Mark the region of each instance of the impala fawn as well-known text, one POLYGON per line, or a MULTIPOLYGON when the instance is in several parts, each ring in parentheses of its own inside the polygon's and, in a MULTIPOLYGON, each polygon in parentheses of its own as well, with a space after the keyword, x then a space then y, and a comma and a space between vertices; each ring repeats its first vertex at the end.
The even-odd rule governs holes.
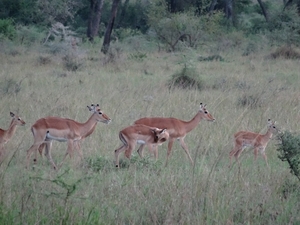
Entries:
POLYGON ((239 157, 243 150, 247 147, 253 147, 254 149, 254 154, 255 160, 257 159, 258 151, 261 153, 268 167, 267 157, 265 153, 265 149, 268 143, 274 134, 278 133, 279 131, 276 127, 274 122, 272 122, 269 118, 268 120, 268 129, 266 133, 265 134, 261 134, 247 131, 240 131, 234 134, 234 140, 235 146, 231 152, 230 153, 230 167, 231 165, 231 160, 233 156, 234 156, 237 162, 239 163, 239 157))

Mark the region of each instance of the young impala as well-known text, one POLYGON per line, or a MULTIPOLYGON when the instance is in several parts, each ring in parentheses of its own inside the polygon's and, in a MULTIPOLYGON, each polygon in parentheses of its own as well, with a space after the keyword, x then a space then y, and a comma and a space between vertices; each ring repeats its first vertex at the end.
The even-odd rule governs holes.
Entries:
POLYGON ((12 137, 16 131, 16 129, 18 125, 23 126, 26 124, 20 117, 11 112, 10 111, 10 115, 12 118, 11 122, 8 129, 6 130, 4 130, 0 128, 0 160, 2 160, 4 153, 4 144, 6 144, 12 137))
MULTIPOLYGON (((213 121, 216 119, 207 111, 206 106, 201 103, 200 108, 196 115, 195 114, 194 118, 189 121, 184 121, 174 118, 169 118, 155 117, 151 118, 145 117, 147 118, 142 118, 134 122, 134 124, 143 124, 148 126, 160 128, 161 129, 166 128, 168 131, 170 136, 169 139, 167 155, 166 164, 167 166, 168 161, 172 148, 175 139, 179 139, 181 146, 185 151, 192 164, 193 164, 193 161, 189 153, 187 146, 184 141, 185 136, 197 126, 202 119, 204 119, 208 121, 213 121)), ((142 144, 141 148, 145 147, 142 144)), ((155 151, 157 152, 157 145, 155 151)))
MULTIPOLYGON (((27 168, 29 165, 30 157, 33 152, 42 151, 42 147, 46 147, 46 152, 45 154, 55 170, 57 167, 54 162, 51 155, 51 145, 53 140, 63 142, 67 142, 67 151, 63 159, 62 164, 68 154, 72 157, 73 149, 77 142, 81 140, 91 134, 91 131, 94 131, 95 127, 98 122, 102 122, 108 124, 112 120, 98 108, 93 105, 88 107, 93 113, 85 123, 80 123, 71 119, 56 117, 48 117, 42 118, 38 120, 32 125, 31 130, 33 134, 34 138, 34 142, 32 146, 27 150, 27 168)), ((34 159, 34 163, 36 163, 36 159, 34 159)))
MULTIPOLYGON (((140 144, 147 145, 151 153, 152 151, 153 144, 154 145, 160 144, 164 142, 169 138, 169 134, 167 130, 166 129, 162 129, 150 127, 143 125, 133 125, 128 127, 127 127, 120 131, 119 134, 119 138, 123 144, 122 146, 115 150, 116 167, 119 167, 119 154, 124 151, 125 151, 125 156, 130 159, 131 154, 136 145, 136 144, 140 144)), ((139 148, 138 152, 141 158, 143 157, 143 149, 139 148)), ((155 151, 154 154, 157 159, 157 155, 155 151)))
POLYGON ((267 157, 265 153, 265 149, 268 143, 274 134, 278 133, 279 131, 276 127, 274 122, 272 122, 269 118, 268 120, 268 129, 266 133, 265 134, 261 134, 247 131, 240 131, 234 134, 234 143, 235 145, 233 149, 230 153, 230 167, 231 165, 231 160, 233 156, 234 156, 237 162, 239 163, 238 159, 243 150, 247 147, 252 147, 254 148, 254 152, 255 160, 257 159, 257 155, 259 150, 262 155, 268 167, 267 157))

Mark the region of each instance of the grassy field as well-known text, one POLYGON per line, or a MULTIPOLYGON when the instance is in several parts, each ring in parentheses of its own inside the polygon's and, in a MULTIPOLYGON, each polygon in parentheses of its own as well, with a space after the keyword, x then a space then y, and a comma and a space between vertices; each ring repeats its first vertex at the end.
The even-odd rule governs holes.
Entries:
MULTIPOLYGON (((236 163, 229 169, 229 153, 233 146, 233 134, 240 130, 246 130, 265 133, 268 118, 277 121, 277 126, 283 130, 299 131, 300 113, 300 91, 299 60, 271 59, 267 56, 275 49, 269 49, 246 56, 236 50, 221 54, 225 61, 199 61, 198 57, 209 53, 189 51, 173 53, 156 52, 148 53, 134 52, 130 53, 120 52, 105 56, 98 53, 99 46, 86 46, 66 55, 51 52, 45 48, 26 48, 22 47, 6 48, 0 52, 0 82, 1 108, 0 127, 6 129, 10 122, 9 111, 15 112, 26 121, 25 127, 19 127, 11 141, 6 146, 6 157, 0 167, 0 224, 229 224, 300 224, 299 183, 290 172, 287 165, 278 159, 276 148, 277 140, 273 137, 266 149, 270 169, 266 165, 261 155, 255 163, 252 149, 242 152, 240 168, 236 163), (99 122, 94 133, 81 144, 85 161, 80 161, 78 155, 67 159, 60 170, 54 171, 45 157, 39 157, 36 168, 25 169, 26 151, 34 141, 29 127, 39 118, 51 115, 70 118, 82 122, 86 121, 90 115, 86 106, 98 102, 101 108, 113 121, 108 125, 99 122), (152 116, 175 117, 184 120, 190 120, 198 112, 200 102, 207 104, 207 109, 217 120, 212 123, 203 120, 185 139, 195 164, 191 165, 179 143, 174 144, 168 167, 163 166, 166 159, 167 143, 159 147, 159 158, 156 162, 148 151, 142 160, 135 151, 130 162, 121 155, 121 169, 114 168, 114 150, 121 145, 117 132, 142 117, 152 116), (203 82, 202 90, 170 89, 166 85, 173 74, 186 66, 193 67, 203 82)), ((54 142, 52 152, 55 161, 60 163, 67 148, 66 143, 54 142)))

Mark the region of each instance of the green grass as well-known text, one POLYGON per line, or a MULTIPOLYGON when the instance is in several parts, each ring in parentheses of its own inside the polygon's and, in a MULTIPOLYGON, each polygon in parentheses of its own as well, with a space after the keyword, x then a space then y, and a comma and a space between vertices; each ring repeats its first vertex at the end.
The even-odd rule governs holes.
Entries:
MULTIPOLYGON (((26 127, 19 127, 13 138, 6 146, 6 158, 0 167, 0 224, 290 224, 300 223, 299 210, 299 184, 289 171, 288 166, 277 157, 277 140, 271 140, 266 150, 270 167, 267 168, 261 156, 254 162, 253 150, 246 150, 241 157, 241 167, 234 163, 233 167, 229 169, 229 152, 233 147, 232 138, 234 133, 242 129, 262 133, 266 131, 266 122, 268 118, 276 120, 279 127, 286 130, 299 131, 300 116, 299 111, 300 91, 299 64, 298 60, 269 59, 265 56, 271 53, 265 51, 256 54, 242 57, 239 50, 224 54, 225 61, 197 62, 197 53, 189 51, 181 53, 147 53, 147 57, 140 60, 122 52, 111 61, 96 51, 99 46, 94 46, 92 50, 87 47, 80 57, 82 65, 75 71, 65 69, 63 55, 54 56, 45 54, 42 48, 34 49, 20 49, 18 55, 0 53, 0 86, 1 108, 0 127, 7 129, 10 120, 9 111, 15 112, 27 122, 26 127), (90 115, 86 106, 92 103, 99 103, 101 108, 113 121, 108 125, 100 123, 93 134, 82 143, 84 161, 80 161, 78 156, 67 158, 60 171, 53 171, 45 158, 38 157, 37 165, 34 170, 25 168, 26 160, 26 151, 34 141, 29 127, 38 119, 49 115, 71 118, 81 122, 86 121, 90 115), (190 120, 196 113, 201 102, 207 105, 207 109, 217 120, 213 123, 202 121, 185 139, 195 163, 193 168, 178 142, 174 144, 168 167, 164 166, 168 144, 159 147, 159 158, 157 163, 149 152, 145 152, 145 159, 140 159, 135 151, 130 161, 121 156, 121 167, 118 171, 114 166, 114 150, 121 145, 118 136, 119 131, 141 117, 150 116, 176 117, 185 120, 190 120), (187 60, 206 83, 202 90, 169 89, 167 85, 170 78, 183 67, 187 60), (243 99, 257 99, 254 107, 243 99), (182 59, 182 53, 186 54, 184 63, 182 59)), ((66 143, 53 142, 52 154, 55 162, 60 162, 67 148, 66 143)))

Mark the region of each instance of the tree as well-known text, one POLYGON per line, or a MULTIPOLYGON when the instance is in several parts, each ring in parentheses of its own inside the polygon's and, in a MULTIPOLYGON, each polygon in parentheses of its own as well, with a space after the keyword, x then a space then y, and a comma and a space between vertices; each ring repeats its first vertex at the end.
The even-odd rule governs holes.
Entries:
POLYGON ((263 4, 261 0, 257 0, 261 8, 266 21, 267 23, 269 20, 268 14, 266 10, 266 9, 263 4))
POLYGON ((101 14, 103 6, 104 0, 90 0, 90 11, 88 19, 87 37, 88 37, 90 41, 93 41, 94 37, 98 34, 100 21, 101 17, 101 14))
POLYGON ((101 53, 102 51, 105 55, 108 52, 109 48, 111 35, 114 24, 115 19, 117 12, 118 6, 121 0, 113 0, 113 2, 111 10, 111 14, 110 19, 108 23, 104 37, 103 46, 102 44, 101 53))

